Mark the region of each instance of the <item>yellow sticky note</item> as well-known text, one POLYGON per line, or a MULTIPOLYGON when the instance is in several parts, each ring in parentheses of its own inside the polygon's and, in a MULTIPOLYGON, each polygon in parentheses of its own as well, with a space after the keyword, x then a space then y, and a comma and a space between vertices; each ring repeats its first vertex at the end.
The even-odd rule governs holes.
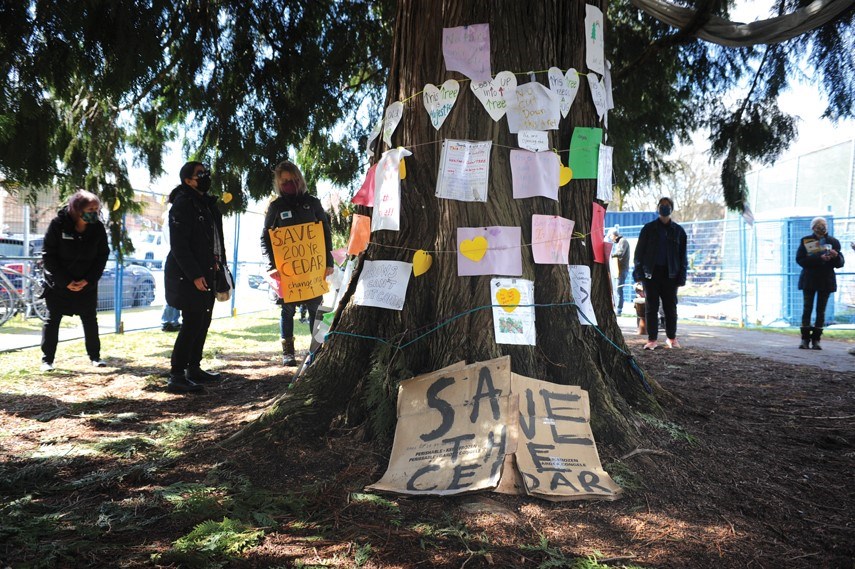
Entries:
POLYGON ((413 274, 417 277, 427 272, 432 265, 432 256, 424 250, 419 250, 415 252, 413 259, 413 274))

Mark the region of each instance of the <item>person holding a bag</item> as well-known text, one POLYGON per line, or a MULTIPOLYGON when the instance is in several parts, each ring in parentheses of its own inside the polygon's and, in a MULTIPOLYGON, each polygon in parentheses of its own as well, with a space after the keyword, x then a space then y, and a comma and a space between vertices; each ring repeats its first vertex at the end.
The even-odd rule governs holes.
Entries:
POLYGON ((167 304, 181 310, 183 322, 175 342, 171 358, 171 367, 167 390, 176 393, 198 392, 203 390, 201 383, 218 380, 219 374, 202 370, 200 366, 203 350, 211 320, 216 290, 223 287, 217 285, 217 274, 226 271, 223 238, 222 216, 217 207, 215 198, 207 194, 211 185, 210 171, 201 162, 187 162, 180 170, 181 184, 170 193, 169 201, 172 205, 169 214, 170 251, 165 263, 165 291, 167 304))
MULTIPOLYGON (((281 227, 316 222, 322 222, 325 243, 326 269, 325 277, 332 274, 334 264, 332 255, 330 222, 319 200, 308 193, 306 182, 299 168, 291 162, 284 161, 275 166, 273 183, 275 195, 267 208, 261 240, 261 248, 264 255, 268 260, 268 273, 278 276, 269 230, 281 227)), ((294 318, 297 307, 304 304, 308 312, 310 334, 313 329, 317 310, 323 297, 319 296, 315 298, 286 304, 281 298, 276 303, 281 305, 280 330, 284 366, 296 366, 294 340, 294 318)))

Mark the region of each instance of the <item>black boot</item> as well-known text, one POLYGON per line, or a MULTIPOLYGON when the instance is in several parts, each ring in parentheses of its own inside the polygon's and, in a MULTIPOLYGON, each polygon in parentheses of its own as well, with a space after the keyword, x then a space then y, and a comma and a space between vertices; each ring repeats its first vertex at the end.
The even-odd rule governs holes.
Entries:
POLYGON ((218 381, 220 378, 220 374, 215 372, 210 372, 203 370, 199 367, 190 367, 185 370, 185 377, 194 383, 208 383, 218 381))
POLYGON ((288 338, 284 338, 281 340, 283 352, 283 366, 288 367, 295 366, 296 364, 294 342, 293 336, 288 338))
POLYGON ((188 379, 185 374, 180 374, 170 373, 169 380, 166 387, 166 391, 173 393, 194 393, 203 391, 204 387, 188 379))
POLYGON ((812 328, 810 327, 800 327, 801 335, 801 342, 799 346, 800 349, 810 349, 810 340, 812 328))
POLYGON ((818 328, 816 327, 812 329, 811 339, 812 343, 812 349, 817 350, 822 350, 820 343, 820 339, 822 334, 823 328, 818 328))

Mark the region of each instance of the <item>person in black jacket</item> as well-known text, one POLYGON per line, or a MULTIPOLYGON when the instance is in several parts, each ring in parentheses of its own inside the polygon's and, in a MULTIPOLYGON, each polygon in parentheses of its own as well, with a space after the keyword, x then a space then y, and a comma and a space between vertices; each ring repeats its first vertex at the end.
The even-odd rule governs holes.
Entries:
POLYGON ((97 286, 105 267, 109 254, 106 230, 99 217, 101 205, 100 199, 91 192, 80 190, 71 196, 67 205, 58 211, 58 215, 52 220, 45 235, 42 255, 44 268, 44 296, 49 314, 42 331, 42 371, 51 371, 56 353, 60 323, 64 315, 79 315, 83 326, 86 350, 92 365, 103 368, 107 364, 101 360, 99 331, 96 314, 97 304, 97 286))
POLYGON ((844 267, 844 259, 839 241, 828 234, 828 223, 824 217, 816 217, 810 222, 813 233, 801 239, 796 255, 796 261, 802 268, 797 288, 803 291, 804 305, 801 324, 801 338, 800 349, 807 349, 811 347, 816 350, 821 350, 820 341, 825 321, 825 311, 830 294, 837 290, 836 279, 834 269, 844 267), (814 297, 816 297, 816 318, 814 326, 810 326, 811 313, 814 307, 814 297))
POLYGON ((658 316, 660 300, 665 314, 666 340, 666 348, 680 348, 676 337, 677 325, 677 289, 686 283, 688 262, 687 253, 687 237, 683 227, 670 219, 675 205, 669 197, 661 197, 657 207, 659 218, 644 225, 639 236, 635 252, 633 278, 643 284, 645 296, 645 315, 647 326, 648 341, 644 346, 644 350, 654 350, 658 345, 658 316))
POLYGON ((181 183, 169 195, 171 206, 169 217, 170 251, 165 264, 165 291, 167 304, 182 311, 182 324, 176 339, 171 358, 171 367, 167 391, 178 393, 203 391, 202 382, 217 381, 219 374, 201 370, 200 365, 204 346, 211 321, 214 302, 216 273, 225 261, 222 220, 215 198, 208 195, 211 183, 210 173, 204 164, 197 162, 188 162, 180 170, 181 183))
MULTIPOLYGON (((331 252, 331 237, 330 222, 319 200, 308 193, 307 185, 299 168, 291 162, 283 161, 274 168, 274 190, 276 195, 267 208, 261 239, 261 249, 268 261, 267 270, 275 279, 278 275, 269 230, 281 227, 314 222, 322 222, 325 244, 326 268, 325 277, 333 273, 333 258, 331 252)), ((281 298, 276 302, 281 305, 280 330, 284 366, 296 366, 294 342, 294 316, 298 307, 303 303, 308 311, 310 334, 313 328, 317 310, 321 303, 321 297, 286 304, 281 298)))

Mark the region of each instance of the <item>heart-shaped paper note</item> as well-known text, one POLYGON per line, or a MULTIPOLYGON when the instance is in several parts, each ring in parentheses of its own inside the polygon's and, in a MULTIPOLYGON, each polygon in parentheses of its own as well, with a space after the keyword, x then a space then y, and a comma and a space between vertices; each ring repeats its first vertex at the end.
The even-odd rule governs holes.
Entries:
POLYGON ((231 202, 233 198, 233 195, 229 192, 224 192, 222 195, 222 199, 223 203, 227 204, 231 202))
POLYGON ((432 265, 432 256, 424 250, 417 250, 414 255, 412 263, 414 276, 418 277, 428 271, 432 265))
POLYGON ((551 90, 559 96, 559 104, 562 117, 566 117, 575 98, 579 87, 579 77, 575 69, 571 68, 564 74, 556 67, 551 67, 548 71, 548 77, 551 90))
POLYGON ((392 135, 401 120, 403 112, 403 102, 397 101, 388 106, 385 112, 383 122, 383 140, 388 146, 392 146, 391 139, 392 135))
POLYGON ((459 83, 453 79, 449 79, 442 84, 439 88, 432 84, 428 84, 424 87, 423 94, 423 99, 426 110, 429 114, 432 125, 437 131, 439 129, 451 111, 458 97, 460 90, 459 83))
POLYGON ((559 186, 563 186, 570 182, 573 176, 572 169, 568 167, 563 165, 559 159, 559 186))
POLYGON ((116 197, 112 209, 113 211, 117 211, 121 206, 121 203, 118 197, 116 197))
POLYGON ((467 258, 475 262, 479 262, 486 254, 489 245, 487 239, 481 236, 478 236, 471 240, 465 240, 460 243, 459 249, 461 254, 467 258))
POLYGON ((595 73, 588 73, 587 76, 589 86, 593 102, 599 118, 601 121, 607 110, 607 94, 604 86, 602 82, 595 73))
POLYGON ((519 304, 521 295, 519 290, 515 288, 506 289, 505 287, 497 291, 496 298, 498 302, 506 312, 513 312, 519 304))
POLYGON ((516 76, 512 72, 506 71, 502 71, 491 81, 483 81, 481 82, 473 81, 469 84, 472 91, 485 108, 494 121, 500 120, 507 110, 507 104, 505 98, 509 91, 515 91, 517 84, 516 76))
POLYGON ((401 158, 400 162, 399 163, 399 179, 402 180, 406 179, 406 167, 404 158, 401 158))

